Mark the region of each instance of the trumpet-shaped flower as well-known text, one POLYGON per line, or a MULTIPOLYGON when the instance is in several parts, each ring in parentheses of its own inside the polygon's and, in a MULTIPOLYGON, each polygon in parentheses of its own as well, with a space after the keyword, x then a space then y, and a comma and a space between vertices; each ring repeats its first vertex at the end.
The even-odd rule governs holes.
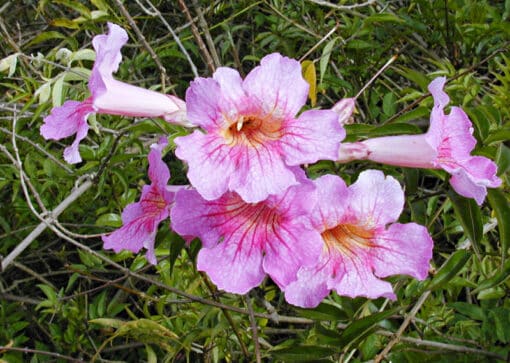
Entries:
POLYGON ((345 162, 358 159, 366 159, 385 164, 408 167, 442 169, 451 174, 450 183, 457 193, 468 198, 474 198, 478 204, 482 204, 487 193, 486 187, 498 187, 501 183, 501 179, 496 176, 497 167, 495 163, 486 157, 470 155, 476 144, 476 139, 472 136, 473 128, 470 119, 460 107, 452 107, 448 116, 444 112, 444 108, 449 102, 449 96, 442 90, 446 81, 445 77, 440 77, 431 82, 429 89, 434 99, 434 106, 431 114, 429 131, 425 134, 419 135, 403 135, 374 138, 355 143, 346 143, 341 146, 339 156, 339 161, 345 162))
POLYGON ((196 130, 190 135, 175 139, 177 156, 188 163, 188 180, 206 200, 215 200, 228 191, 236 191, 246 202, 259 202, 271 195, 280 194, 290 186, 298 184, 295 174, 298 165, 324 159, 335 160, 338 154, 339 144, 346 134, 338 120, 338 114, 330 110, 311 110, 303 112, 296 119, 296 115, 303 106, 307 98, 309 86, 301 74, 301 67, 297 61, 273 53, 263 58, 260 65, 253 69, 243 81, 237 71, 226 67, 218 68, 212 78, 197 78, 185 93, 189 121, 201 127, 202 131, 196 130))
POLYGON ((186 126, 190 126, 186 119, 185 103, 177 97, 156 92, 124 83, 114 79, 113 75, 117 70, 122 57, 120 51, 128 39, 126 31, 117 25, 108 22, 109 34, 95 36, 93 40, 93 46, 96 52, 96 58, 88 84, 91 96, 82 102, 74 101, 67 101, 61 106, 53 108, 50 114, 45 119, 40 131, 42 136, 46 139, 58 140, 76 134, 75 141, 64 152, 64 159, 70 163, 79 163, 81 159, 78 148, 80 141, 87 136, 88 129, 87 118, 89 114, 94 112, 106 114, 147 117, 161 117, 170 122, 186 126))
POLYGON ((143 247, 147 250, 146 256, 148 261, 152 264, 156 264, 157 262, 154 251, 155 237, 159 223, 169 217, 171 204, 173 203, 176 189, 174 187, 167 185, 170 175, 167 165, 163 162, 161 152, 167 142, 163 137, 158 144, 152 144, 148 157, 149 164, 148 173, 151 184, 143 187, 140 201, 127 205, 122 214, 123 226, 109 235, 102 238, 105 249, 112 249, 116 252, 123 250, 129 250, 136 253, 143 247))
POLYGON ((196 268, 207 273, 211 279, 219 288, 228 292, 243 294, 260 284, 267 273, 281 288, 296 279, 296 273, 299 267, 313 264, 319 257, 322 245, 319 233, 306 223, 306 217, 310 212, 316 200, 315 187, 309 182, 304 184, 290 187, 282 194, 278 196, 273 195, 259 203, 246 203, 236 192, 228 192, 215 201, 207 201, 195 190, 182 190, 177 193, 175 203, 171 213, 172 227, 177 233, 186 236, 196 236, 201 239, 203 246, 198 255, 196 268))
POLYGON ((340 177, 328 175, 315 180, 318 192, 318 202, 311 216, 313 225, 321 234, 323 242, 323 250, 320 258, 314 266, 301 268, 298 272, 296 281, 292 282, 284 288, 286 300, 293 304, 304 307, 314 307, 334 289, 338 294, 351 297, 363 296, 369 298, 385 297, 395 299, 391 284, 381 279, 396 274, 410 275, 418 279, 424 279, 427 275, 432 254, 433 242, 425 227, 412 223, 403 224, 395 223, 402 211, 404 202, 404 194, 398 182, 392 177, 385 177, 381 171, 370 170, 360 173, 358 180, 348 188, 340 177))

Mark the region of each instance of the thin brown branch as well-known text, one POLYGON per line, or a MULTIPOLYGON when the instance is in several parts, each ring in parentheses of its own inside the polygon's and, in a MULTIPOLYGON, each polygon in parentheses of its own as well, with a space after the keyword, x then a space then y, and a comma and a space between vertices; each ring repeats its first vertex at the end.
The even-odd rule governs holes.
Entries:
POLYGON ((201 37, 200 33, 188 8, 183 0, 178 0, 179 6, 184 13, 186 17, 190 23, 192 33, 199 47, 199 49, 205 60, 208 68, 211 73, 215 72, 215 67, 214 62, 204 42, 201 37))
POLYGON ((147 41, 140 29, 136 24, 136 23, 122 3, 121 0, 114 0, 117 6, 121 12, 126 18, 131 27, 136 34, 139 40, 150 55, 156 64, 160 72, 162 91, 166 93, 166 88, 165 84, 167 83, 171 86, 171 82, 168 76, 165 68, 162 64, 161 61, 153 49, 147 41))
POLYGON ((13 347, 7 346, 0 346, 0 354, 6 351, 8 351, 21 352, 25 354, 38 354, 47 356, 59 359, 63 359, 71 362, 78 363, 85 363, 85 361, 58 353, 56 353, 40 350, 28 348, 13 347))
POLYGON ((310 2, 320 5, 328 7, 339 10, 351 10, 357 8, 368 6, 372 5, 376 1, 374 0, 369 0, 363 3, 350 5, 340 5, 332 3, 328 1, 322 0, 307 0, 310 2))
POLYGON ((197 0, 192 0, 193 6, 198 16, 198 21, 203 33, 216 68, 221 66, 221 63, 213 41, 210 33, 209 28, 201 8, 197 0))
POLYGON ((252 333, 252 338, 254 345, 255 354, 257 363, 261 363, 261 359, 260 346, 258 339, 258 328, 257 323, 255 319, 254 312, 251 300, 249 294, 246 294, 245 296, 246 306, 247 304, 247 309, 249 313, 249 317, 252 333))
POLYGON ((382 352, 377 355, 374 360, 374 363, 380 363, 386 356, 391 350, 395 344, 399 342, 405 330, 414 318, 428 297, 429 297, 431 293, 430 289, 421 295, 419 299, 410 312, 406 317, 401 325, 393 337, 390 341, 385 347, 382 352))

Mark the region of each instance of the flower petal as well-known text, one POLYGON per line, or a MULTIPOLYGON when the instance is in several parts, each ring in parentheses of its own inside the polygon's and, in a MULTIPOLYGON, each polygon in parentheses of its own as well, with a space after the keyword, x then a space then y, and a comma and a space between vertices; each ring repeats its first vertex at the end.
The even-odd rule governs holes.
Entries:
POLYGON ((142 248, 145 241, 154 239, 156 232, 153 221, 149 220, 144 217, 144 211, 139 202, 129 204, 125 207, 122 213, 123 226, 109 235, 102 237, 105 249, 112 249, 117 253, 123 250, 128 250, 137 253, 142 248))
POLYGON ((255 67, 246 77, 243 84, 244 90, 249 94, 250 98, 254 98, 258 100, 266 114, 270 114, 277 118, 293 118, 306 102, 308 93, 309 85, 303 78, 300 64, 295 60, 282 56, 277 53, 273 53, 262 58, 259 66, 255 67))
POLYGON ((44 123, 40 129, 40 133, 46 140, 50 139, 57 140, 68 137, 76 133, 83 123, 86 123, 87 116, 94 111, 90 98, 82 102, 74 101, 66 101, 62 106, 54 107, 51 111, 50 115, 46 116, 43 121, 44 123))
POLYGON ((349 203, 349 192, 345 183, 340 177, 333 175, 325 175, 313 181, 317 188, 318 202, 314 210, 311 214, 314 226, 321 232, 327 229, 335 227, 343 218, 349 203))
POLYGON ((89 127, 85 119, 78 124, 78 126, 75 139, 71 145, 65 148, 63 153, 65 161, 71 164, 78 163, 82 161, 79 151, 79 144, 87 135, 89 127))
POLYGON ((401 224, 395 223, 386 230, 377 235, 374 241, 376 246, 371 251, 374 270, 376 275, 383 278, 391 275, 404 274, 409 275, 421 280, 427 277, 432 256, 433 242, 430 235, 425 227, 414 223, 401 224))
POLYGON ((289 167, 286 165, 277 151, 269 145, 257 148, 242 145, 232 148, 231 153, 232 162, 234 163, 236 172, 230 176, 229 190, 235 190, 245 201, 253 203, 261 201, 265 199, 270 195, 275 195, 280 194, 293 185, 297 185, 296 173, 299 166, 289 167))
POLYGON ((323 269, 317 268, 300 268, 297 274, 297 280, 289 284, 284 290, 286 301, 291 304, 305 308, 313 308, 319 305, 322 300, 329 294, 330 290, 328 287, 326 282, 330 272, 326 265, 323 269))
POLYGON ((189 169, 187 175, 190 182, 206 200, 213 200, 218 198, 228 190, 228 182, 230 177, 234 172, 237 166, 231 161, 230 149, 221 138, 214 134, 205 134, 197 130, 191 134, 183 137, 179 137, 174 140, 177 146, 175 153, 178 158, 188 163, 189 169))
POLYGON ((117 25, 112 23, 108 23, 109 32, 106 34, 98 35, 93 38, 93 46, 96 52, 96 58, 89 81, 89 89, 94 97, 97 97, 102 92, 106 91, 106 87, 104 78, 112 78, 112 74, 116 72, 122 59, 122 56, 120 50, 126 43, 128 39, 128 35, 124 29, 117 25))
POLYGON ((168 167, 162 159, 162 150, 168 143, 167 138, 161 138, 158 144, 151 145, 151 149, 148 155, 148 159, 149 165, 148 172, 149 178, 152 183, 162 187, 166 186, 170 177, 170 172, 168 167))
POLYGON ((500 186, 502 182, 500 178, 496 176, 497 166, 492 160, 481 156, 474 156, 463 162, 462 166, 453 172, 450 179, 450 183, 457 193, 468 198, 474 198, 479 206, 482 204, 487 194, 486 188, 489 187, 494 188, 500 186))
POLYGON ((263 262, 263 269, 282 290, 297 278, 296 274, 300 267, 314 266, 319 259, 322 248, 322 240, 318 231, 309 230, 298 225, 289 226, 280 224, 279 228, 268 232, 272 233, 271 238, 266 245, 265 254, 263 262))
POLYGON ((211 78, 205 78, 199 77, 192 81, 186 92, 186 97, 187 113, 189 121, 193 124, 201 127, 210 133, 228 126, 228 121, 224 117, 223 112, 225 112, 225 116, 234 119, 238 116, 234 106, 223 99, 221 88, 219 83, 215 80, 211 78))
POLYGON ((197 257, 197 269, 206 272, 213 282, 220 289, 233 293, 244 294, 261 283, 265 276, 262 266, 262 251, 247 243, 239 243, 239 241, 232 239, 228 239, 212 248, 202 248, 197 257))
POLYGON ((288 165, 299 165, 305 163, 314 163, 320 160, 337 160, 341 141, 345 138, 345 131, 338 121, 338 114, 330 110, 310 110, 302 113, 298 119, 289 119, 285 124, 285 131, 281 140, 283 152, 285 156, 285 160, 288 165))
POLYGON ((350 212, 356 218, 358 223, 367 227, 383 226, 398 219, 403 209, 404 203, 404 194, 400 185, 397 180, 390 176, 385 177, 381 171, 375 170, 368 170, 360 173, 357 181, 349 187, 350 194, 349 207, 350 212))
POLYGON ((336 265, 336 275, 328 280, 328 288, 333 289, 341 296, 348 296, 352 298, 361 296, 372 299, 384 297, 394 300, 397 299, 390 283, 377 278, 372 271, 370 260, 368 256, 361 251, 357 251, 356 255, 348 257, 340 254, 334 257, 336 265))
POLYGON ((175 196, 175 203, 171 211, 171 221, 173 230, 183 236, 199 237, 201 239, 203 246, 211 248, 215 246, 223 235, 224 231, 218 227, 228 220, 229 216, 225 209, 230 205, 234 208, 234 203, 229 203, 231 196, 229 192, 216 201, 207 201, 195 190, 188 190, 184 189, 177 192, 175 196))

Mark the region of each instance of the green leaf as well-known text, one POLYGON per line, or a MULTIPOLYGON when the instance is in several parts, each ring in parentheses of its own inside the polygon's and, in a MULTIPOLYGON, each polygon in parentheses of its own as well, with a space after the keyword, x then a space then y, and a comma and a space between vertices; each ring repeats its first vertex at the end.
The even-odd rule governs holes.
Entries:
POLYGON ((451 189, 447 194, 453 205, 456 216, 462 226, 465 233, 472 243, 476 251, 480 251, 479 245, 483 235, 483 225, 480 208, 473 199, 461 197, 451 189))
POLYGON ((502 257, 503 261, 506 259, 508 250, 510 246, 510 207, 509 202, 505 194, 501 190, 497 189, 488 189, 488 200, 496 215, 498 222, 498 227, 500 238, 500 242, 502 253, 502 257))
POLYGON ((280 359, 286 362, 309 361, 317 361, 317 359, 326 358, 330 356, 336 352, 333 348, 321 346, 313 345, 300 345, 298 346, 294 346, 287 348, 272 351, 272 355, 276 358, 280 359))
POLYGON ((363 339, 370 334, 376 329, 378 328, 377 323, 387 318, 397 312, 402 307, 398 306, 397 307, 370 315, 354 321, 349 324, 343 332, 338 342, 338 346, 343 348, 347 346, 351 346, 356 343, 363 339))
POLYGON ((458 250, 451 255, 445 262, 437 272, 430 282, 425 287, 429 290, 436 290, 444 286, 461 270, 471 257, 471 253, 466 250, 458 250))
POLYGON ((340 320, 344 320, 348 318, 347 313, 339 307, 333 303, 327 301, 323 301, 320 305, 313 309, 303 309, 297 308, 299 315, 310 319, 319 320, 331 321, 340 320))
POLYGON ((508 128, 504 128, 506 129, 501 129, 495 130, 489 133, 489 135, 484 141, 485 144, 490 144, 496 142, 505 141, 510 140, 510 129, 508 128))
POLYGON ((464 315, 472 319, 480 321, 483 321, 486 317, 484 312, 483 309, 478 306, 464 302, 455 302, 448 305, 452 307, 455 309, 455 310, 464 315))
POLYGON ((338 37, 336 37, 332 39, 325 45, 319 62, 320 74, 320 79, 319 84, 321 84, 322 86, 324 75, 325 75, 332 51, 338 39, 338 37))
POLYGON ((506 260, 506 261, 502 267, 503 268, 494 274, 494 275, 487 279, 482 281, 473 291, 473 293, 477 293, 483 290, 491 288, 499 285, 507 280, 510 276, 510 260, 506 260))
POLYGON ((29 43, 25 45, 26 48, 30 48, 32 46, 51 39, 67 39, 67 37, 63 34, 59 32, 55 31, 47 31, 49 32, 44 32, 40 33, 32 39, 29 43))
POLYGON ((95 224, 98 226, 106 226, 115 227, 117 228, 122 226, 122 221, 121 216, 115 213, 109 213, 101 215, 98 219, 97 217, 95 224))
POLYGON ((383 100, 383 113, 388 116, 395 114, 396 110, 396 99, 395 95, 391 92, 384 95, 383 100))
POLYGON ((417 108, 411 111, 407 112, 400 116, 392 120, 392 123, 403 123, 422 118, 429 115, 430 113, 430 109, 426 107, 417 107, 417 108))

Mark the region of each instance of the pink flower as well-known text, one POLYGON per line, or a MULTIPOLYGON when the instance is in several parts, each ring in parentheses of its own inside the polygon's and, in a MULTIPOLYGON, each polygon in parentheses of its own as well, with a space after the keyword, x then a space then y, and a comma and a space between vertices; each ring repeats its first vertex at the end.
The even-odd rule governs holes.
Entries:
POLYGON ((314 266, 301 268, 298 272, 296 281, 292 282, 284 288, 286 300, 293 304, 304 307, 316 307, 331 290, 335 290, 338 294, 351 297, 363 296, 369 298, 385 297, 395 299, 391 284, 380 279, 391 275, 402 274, 410 275, 418 279, 424 279, 427 275, 432 254, 433 242, 425 227, 412 223, 403 224, 395 223, 402 211, 404 203, 404 194, 398 182, 392 177, 385 177, 381 171, 369 170, 360 174, 358 180, 348 188, 340 177, 328 175, 315 180, 318 192, 318 202, 311 216, 313 225, 321 234, 323 242, 323 250, 320 259, 314 266))
POLYGON ((197 262, 198 270, 205 271, 219 288, 228 292, 243 294, 260 284, 267 273, 281 288, 296 279, 296 273, 299 267, 313 264, 319 257, 322 245, 319 233, 304 223, 316 200, 315 188, 310 182, 288 188, 282 195, 269 197, 264 201, 256 203, 246 203, 236 192, 228 192, 215 201, 204 200, 196 190, 182 190, 177 193, 175 203, 171 213, 172 227, 178 234, 199 237, 203 246, 198 255, 197 262))
POLYGON ((483 203, 487 192, 486 187, 498 187, 501 183, 501 179, 496 176, 497 167, 495 163, 486 157, 470 155, 476 144, 476 139, 472 136, 473 130, 471 122, 463 110, 458 107, 452 107, 448 116, 444 112, 444 108, 449 102, 449 96, 442 90, 446 81, 445 77, 440 77, 431 82, 429 89, 434 99, 434 106, 431 114, 429 131, 425 134, 419 135, 404 135, 375 138, 355 143, 345 143, 340 147, 339 161, 345 162, 353 160, 366 159, 385 164, 408 167, 442 169, 452 175, 450 183, 457 193, 465 197, 474 198, 479 205, 483 203))
POLYGON ((174 200, 175 187, 167 185, 170 175, 168 167, 162 160, 161 152, 167 143, 166 139, 162 138, 158 144, 153 144, 148 156, 149 166, 148 173, 152 184, 143 186, 141 198, 139 202, 132 203, 126 206, 122 214, 123 226, 109 235, 102 237, 105 249, 112 249, 116 252, 123 250, 129 250, 136 253, 143 247, 147 250, 146 256, 148 261, 152 264, 156 264, 157 262, 154 251, 155 237, 159 223, 169 217, 170 211, 170 207, 174 200))
POLYGON ((96 52, 96 58, 88 84, 92 96, 82 102, 74 101, 67 101, 61 106, 53 108, 50 114, 45 119, 40 131, 42 136, 46 139, 58 140, 76 134, 76 138, 72 145, 66 148, 64 152, 64 159, 70 163, 79 163, 81 159, 78 148, 80 141, 87 136, 88 129, 87 118, 89 114, 94 112, 106 114, 147 117, 163 117, 166 121, 186 126, 190 126, 186 119, 185 102, 176 97, 134 86, 115 80, 112 74, 116 72, 122 58, 120 50, 128 39, 126 31, 117 25, 108 22, 109 34, 95 36, 93 40, 93 46, 96 52))
POLYGON ((345 136, 344 130, 338 122, 338 114, 330 110, 308 110, 295 117, 306 101, 309 87, 301 74, 301 68, 298 62, 275 53, 262 58, 261 65, 253 69, 243 81, 237 71, 226 67, 219 68, 211 78, 197 78, 185 93, 189 120, 202 128, 204 132, 196 130, 190 135, 175 139, 177 156, 189 164, 188 178, 197 191, 207 200, 217 199, 227 191, 236 191, 246 202, 260 202, 272 194, 280 194, 290 186, 299 184, 294 173, 300 164, 315 162, 320 159, 336 160, 340 142, 345 136))

